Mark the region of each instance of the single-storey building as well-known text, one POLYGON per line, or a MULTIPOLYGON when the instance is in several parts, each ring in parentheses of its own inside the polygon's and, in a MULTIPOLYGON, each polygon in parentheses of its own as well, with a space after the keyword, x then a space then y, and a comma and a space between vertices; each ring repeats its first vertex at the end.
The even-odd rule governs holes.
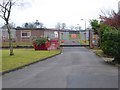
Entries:
MULTIPOLYGON (((55 40, 59 41, 60 45, 90 45, 88 44, 92 43, 93 40, 96 41, 96 37, 95 39, 93 32, 88 30, 84 31, 86 30, 77 31, 73 30, 69 31, 71 30, 58 30, 54 29, 42 28, 15 28, 11 30, 12 32, 12 41, 13 39, 16 43, 21 42, 19 43, 24 42, 28 42, 32 44, 33 39, 34 39, 38 37, 46 37, 50 39, 51 40, 55 40)), ((8 35, 7 28, 6 30, 2 30, 2 42, 4 42, 8 41, 8 35)))
POLYGON ((56 30, 41 28, 16 28, 16 30, 17 42, 31 42, 34 38, 41 37, 47 37, 51 39, 58 39, 58 31, 56 30))

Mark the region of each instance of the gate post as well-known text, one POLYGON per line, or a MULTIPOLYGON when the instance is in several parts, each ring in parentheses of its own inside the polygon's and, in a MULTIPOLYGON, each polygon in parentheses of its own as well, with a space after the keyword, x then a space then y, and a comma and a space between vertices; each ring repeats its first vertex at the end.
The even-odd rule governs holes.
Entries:
POLYGON ((60 30, 58 30, 58 47, 60 50, 60 30))
POLYGON ((93 48, 93 41, 92 43, 93 39, 93 35, 92 31, 89 30, 89 47, 92 48, 93 48))

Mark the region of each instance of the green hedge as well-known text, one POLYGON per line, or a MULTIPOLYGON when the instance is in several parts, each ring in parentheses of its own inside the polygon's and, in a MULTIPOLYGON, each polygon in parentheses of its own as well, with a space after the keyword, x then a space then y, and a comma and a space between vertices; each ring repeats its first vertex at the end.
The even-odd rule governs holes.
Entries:
POLYGON ((119 60, 120 63, 120 32, 118 30, 114 29, 110 29, 108 30, 104 30, 103 34, 102 32, 102 36, 101 40, 102 38, 101 42, 102 40, 101 44, 101 48, 104 52, 105 54, 115 57, 115 59, 119 60))

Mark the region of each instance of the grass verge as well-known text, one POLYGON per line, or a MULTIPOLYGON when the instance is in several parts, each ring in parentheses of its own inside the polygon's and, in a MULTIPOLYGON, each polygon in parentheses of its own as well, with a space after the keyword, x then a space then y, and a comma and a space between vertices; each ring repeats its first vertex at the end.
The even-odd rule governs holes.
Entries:
POLYGON ((93 52, 97 55, 101 57, 105 57, 106 56, 102 50, 100 49, 92 49, 93 52))
MULTIPOLYGON (((105 62, 107 62, 107 63, 112 63, 112 61, 115 59, 112 56, 108 56, 108 55, 104 54, 104 52, 100 48, 93 48, 93 49, 90 49, 93 52, 98 56, 101 57, 105 62)), ((89 48, 88 48, 89 49, 89 48)))
POLYGON ((90 50, 93 51, 97 56, 109 58, 114 58, 111 56, 109 56, 105 54, 104 53, 100 48, 94 48, 90 50))
POLYGON ((1 72, 13 69, 27 64, 37 61, 41 59, 46 58, 53 55, 60 53, 60 50, 56 50, 46 51, 36 51, 33 49, 14 49, 14 54, 16 55, 12 56, 9 56, 9 50, 7 49, 2 49, 2 71, 0 71, 1 72))

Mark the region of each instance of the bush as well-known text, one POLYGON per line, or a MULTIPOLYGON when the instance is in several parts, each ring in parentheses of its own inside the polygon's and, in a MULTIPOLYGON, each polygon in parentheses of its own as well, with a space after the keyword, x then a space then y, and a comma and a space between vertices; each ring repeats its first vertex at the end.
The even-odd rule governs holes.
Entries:
POLYGON ((102 40, 101 44, 101 48, 105 54, 115 57, 115 58, 119 63, 120 61, 120 32, 115 29, 111 29, 107 30, 104 30, 103 35, 102 33, 102 37, 101 40, 102 38, 101 42, 102 40))
POLYGON ((34 43, 37 45, 45 44, 47 40, 47 38, 42 37, 38 37, 40 38, 35 38, 37 39, 33 40, 33 44, 34 43))
POLYGON ((101 38, 105 35, 102 35, 106 32, 109 32, 113 29, 111 27, 104 24, 100 24, 100 26, 98 30, 99 39, 98 40, 98 45, 96 46, 101 47, 101 43, 105 40, 101 38))

